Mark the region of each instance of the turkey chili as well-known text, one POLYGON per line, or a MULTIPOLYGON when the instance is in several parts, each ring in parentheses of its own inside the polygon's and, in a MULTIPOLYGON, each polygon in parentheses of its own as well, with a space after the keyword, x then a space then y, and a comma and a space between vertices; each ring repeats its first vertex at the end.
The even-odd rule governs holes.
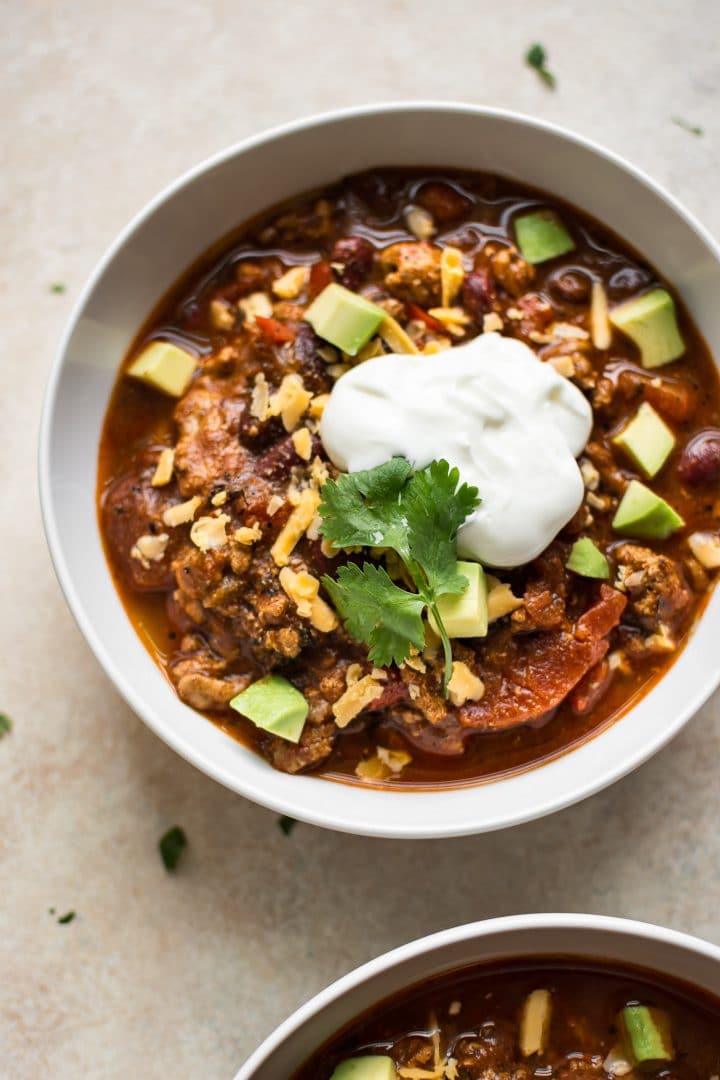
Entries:
POLYGON ((441 976, 386 1000, 340 1032, 293 1076, 293 1080, 591 1080, 640 1076, 652 1080, 713 1080, 720 1067, 720 1002, 691 988, 642 969, 622 969, 576 958, 569 960, 522 960, 470 967, 441 976))
POLYGON ((113 574, 130 618, 181 698, 288 773, 309 770, 361 784, 440 785, 499 775, 557 755, 614 719, 669 666, 702 608, 720 564, 720 386, 708 349, 671 286, 608 229, 562 202, 493 175, 387 170, 364 173, 256 219, 190 269, 139 334, 112 394, 100 446, 98 497, 101 528, 113 574))

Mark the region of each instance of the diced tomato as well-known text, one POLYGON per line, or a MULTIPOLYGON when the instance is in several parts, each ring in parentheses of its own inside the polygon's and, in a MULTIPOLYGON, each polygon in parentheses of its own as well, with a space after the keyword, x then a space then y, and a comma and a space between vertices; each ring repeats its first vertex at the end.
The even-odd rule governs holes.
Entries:
POLYGON ((434 332, 439 333, 444 333, 444 328, 442 323, 413 302, 406 302, 406 310, 409 318, 421 321, 430 329, 434 332))
POLYGON ((312 265, 310 270, 309 285, 309 290, 310 296, 314 298, 317 295, 328 285, 332 283, 333 279, 333 272, 329 262, 321 261, 312 265))
POLYGON ((255 321, 260 331, 262 337, 269 343, 275 345, 279 345, 294 340, 297 332, 274 318, 264 317, 257 315, 255 321))

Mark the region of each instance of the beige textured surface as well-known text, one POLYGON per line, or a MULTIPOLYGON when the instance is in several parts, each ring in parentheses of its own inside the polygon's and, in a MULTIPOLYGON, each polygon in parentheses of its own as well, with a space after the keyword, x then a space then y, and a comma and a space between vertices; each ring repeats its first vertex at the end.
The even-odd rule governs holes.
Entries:
POLYGON ((637 0, 636 4, 470 0, 260 3, 128 0, 121 4, 3 0, 0 75, 4 167, 0 175, 3 210, 0 316, 4 345, 0 389, 3 526, 1 535, 0 709, 14 717, 15 731, 0 744, 0 1076, 11 1078, 230 1077, 247 1052, 292 1008, 349 967, 416 935, 482 916, 537 909, 576 909, 640 916, 720 939, 719 698, 712 702, 673 745, 639 773, 580 807, 501 836, 419 845, 352 839, 301 826, 285 839, 272 815, 216 786, 173 755, 125 707, 91 657, 63 604, 46 553, 35 496, 35 436, 42 389, 58 334, 81 284, 116 231, 158 188, 196 160, 266 125, 331 106, 395 97, 461 98, 517 108, 582 130, 644 166, 719 231, 718 0, 637 0), (176 821, 186 827, 191 849, 176 878, 166 875, 156 853, 157 837, 176 821), (551 95, 521 61, 532 39, 547 44, 560 87, 551 95), (674 113, 706 126, 705 138, 695 138, 670 123, 674 113), (77 910, 76 922, 60 927, 47 909, 77 910), (65 296, 48 292, 54 280, 68 284, 65 296))

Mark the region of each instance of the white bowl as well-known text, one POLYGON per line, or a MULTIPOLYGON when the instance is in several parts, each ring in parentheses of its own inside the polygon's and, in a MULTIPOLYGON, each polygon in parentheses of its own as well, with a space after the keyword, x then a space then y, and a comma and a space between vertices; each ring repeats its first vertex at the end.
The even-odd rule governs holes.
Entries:
POLYGON ((239 1070, 234 1080, 271 1080, 292 1075, 328 1039, 367 1010, 392 995, 443 972, 472 964, 505 959, 555 956, 587 958, 643 967, 687 982, 720 997, 720 947, 679 932, 636 921, 589 915, 557 914, 533 914, 499 918, 452 928, 407 944, 365 964, 320 992, 277 1028, 239 1070))
POLYGON ((357 108, 297 122, 248 140, 207 161, 167 188, 128 226, 101 261, 75 307, 50 376, 40 434, 40 489, 46 532, 57 575, 78 624, 102 666, 133 709, 174 749, 215 779, 247 797, 297 819, 348 832, 389 837, 438 837, 485 832, 537 817, 582 799, 631 771, 674 736, 715 687, 719 677, 716 644, 720 631, 720 596, 716 592, 683 652, 660 683, 620 720, 572 752, 521 774, 472 787, 436 792, 389 792, 281 774, 178 699, 141 643, 123 610, 106 565, 97 525, 94 500, 98 441, 108 398, 123 355, 154 304, 191 262, 233 227, 274 203, 352 172, 378 165, 441 165, 495 171, 546 189, 589 211, 635 246, 679 289, 711 347, 720 356, 720 252, 711 238, 676 201, 635 168, 586 140, 539 121, 500 111, 459 104, 415 103, 357 108))

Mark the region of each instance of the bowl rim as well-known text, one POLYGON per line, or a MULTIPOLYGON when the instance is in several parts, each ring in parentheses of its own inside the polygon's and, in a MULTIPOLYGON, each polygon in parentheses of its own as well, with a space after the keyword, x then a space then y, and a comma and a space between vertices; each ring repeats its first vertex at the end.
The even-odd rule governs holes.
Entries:
MULTIPOLYGON (((169 182, 135 214, 106 249, 82 287, 68 317, 48 373, 39 426, 38 447, 38 485, 42 520, 54 571, 72 615, 92 653, 123 699, 151 730, 184 759, 224 786, 264 807, 317 826, 356 835, 400 839, 445 838, 499 830, 546 816, 588 798, 635 770, 672 740, 720 684, 720 664, 701 685, 690 688, 685 704, 635 754, 608 762, 592 780, 560 790, 540 801, 480 824, 472 817, 430 829, 412 822, 367 823, 326 807, 312 807, 300 796, 267 794, 261 785, 237 771, 210 760, 204 752, 175 734, 173 728, 146 706, 131 680, 105 646, 84 606, 65 558, 53 502, 50 453, 56 413, 55 406, 69 344, 95 288, 119 252, 156 210, 203 174, 248 151, 302 131, 357 118, 424 112, 459 114, 495 119, 555 136, 609 162, 647 188, 682 220, 720 265, 720 246, 706 228, 673 196, 641 169, 598 143, 557 124, 516 111, 459 101, 421 100, 370 103, 317 113, 274 126, 241 140, 200 161, 169 182)), ((442 790, 403 792, 402 797, 442 797, 442 790)), ((603 738, 603 728, 581 744, 603 738)), ((684 648, 692 648, 692 632, 684 648)), ((503 776, 491 782, 502 783, 503 776)))
MULTIPOLYGON (((322 989, 277 1026, 241 1066, 233 1080, 252 1080, 256 1070, 267 1062, 283 1042, 331 1004, 371 979, 406 962, 463 942, 473 942, 495 935, 506 934, 510 945, 513 935, 521 931, 541 932, 549 930, 563 930, 571 934, 575 931, 595 931, 618 937, 633 937, 664 946, 672 946, 685 953, 709 959, 720 966, 720 947, 706 939, 684 932, 639 920, 612 916, 554 912, 509 915, 455 926, 414 940, 384 953, 359 966, 322 989)), ((511 947, 506 956, 513 956, 511 947)))

